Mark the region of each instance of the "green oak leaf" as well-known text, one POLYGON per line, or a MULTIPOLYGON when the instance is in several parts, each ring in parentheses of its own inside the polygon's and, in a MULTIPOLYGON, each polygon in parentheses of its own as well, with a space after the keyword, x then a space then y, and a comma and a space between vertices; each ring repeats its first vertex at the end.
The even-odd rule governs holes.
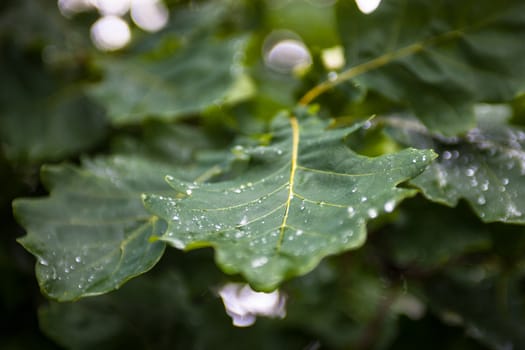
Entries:
POLYGON ((38 199, 19 199, 14 202, 14 212, 18 220, 28 233, 18 241, 30 252, 37 257, 36 274, 42 292, 51 298, 61 301, 74 300, 84 296, 98 295, 115 289, 131 278, 145 272, 155 265, 164 252, 165 245, 161 242, 150 243, 150 238, 163 232, 166 224, 147 213, 140 202, 141 192, 160 190, 165 186, 161 178, 153 169, 162 173, 172 172, 173 168, 163 168, 159 163, 149 162, 139 158, 117 156, 110 158, 101 158, 89 161, 85 160, 80 168, 71 165, 45 166, 42 171, 42 180, 51 192, 50 197, 38 199))
POLYGON ((417 193, 412 189, 398 188, 397 185, 421 173, 435 156, 431 150, 406 149, 398 153, 374 158, 357 155, 345 145, 344 139, 361 126, 357 125, 348 128, 327 130, 327 124, 314 116, 277 118, 274 125, 272 143, 266 146, 236 147, 235 151, 250 157, 250 165, 238 178, 220 182, 199 184, 182 181, 173 176, 167 176, 166 180, 173 189, 170 194, 148 194, 144 196, 145 206, 153 213, 168 222, 168 229, 158 239, 180 249, 191 249, 210 246, 216 248, 216 259, 221 268, 228 273, 241 273, 258 290, 272 290, 286 278, 310 272, 323 257, 359 247, 365 242, 365 223, 383 212, 391 212, 400 200, 417 193))
POLYGON ((163 176, 176 173, 179 177, 190 180, 209 180, 236 166, 240 168, 245 160, 239 159, 206 140, 206 134, 188 126, 165 125, 153 121, 144 125, 144 133, 134 138, 130 136, 121 139, 114 148, 114 156, 83 160, 81 166, 68 165, 44 166, 42 172, 42 181, 50 191, 49 198, 19 199, 14 202, 14 214, 28 234, 18 241, 37 258, 36 274, 42 291, 51 298, 63 301, 104 293, 117 288, 129 279, 150 269, 163 254, 165 245, 160 242, 152 243, 149 238, 162 234, 166 227, 165 222, 154 217, 145 210, 141 201, 141 194, 146 191, 160 193, 167 188, 163 176))
POLYGON ((425 172, 410 182, 420 188, 427 199, 455 207, 460 199, 466 199, 480 218, 486 222, 498 221, 521 224, 525 223, 525 131, 521 128, 493 122, 482 122, 463 137, 445 137, 431 133, 417 122, 404 119, 389 119, 398 126, 390 130, 395 139, 408 146, 425 149, 431 148, 441 155, 425 172))
POLYGON ((525 32, 525 3, 520 0, 490 1, 468 0, 463 1, 447 0, 442 1, 388 0, 370 15, 361 14, 352 1, 339 1, 337 7, 340 32, 345 49, 348 71, 341 74, 332 84, 342 79, 355 78, 356 83, 380 93, 397 102, 406 103, 429 128, 451 135, 463 132, 476 125, 472 106, 473 102, 485 101, 490 102, 509 100, 522 89, 525 70, 525 43, 523 39, 525 32))
POLYGON ((90 94, 107 109, 109 118, 116 124, 126 124, 139 122, 150 117, 166 120, 172 120, 185 115, 201 112, 215 105, 233 103, 248 97, 253 93, 253 88, 249 79, 243 72, 238 60, 246 41, 246 37, 238 37, 225 40, 199 39, 174 52, 166 53, 161 57, 151 57, 135 56, 117 59, 105 59, 101 61, 105 75, 104 79, 90 90, 90 94))

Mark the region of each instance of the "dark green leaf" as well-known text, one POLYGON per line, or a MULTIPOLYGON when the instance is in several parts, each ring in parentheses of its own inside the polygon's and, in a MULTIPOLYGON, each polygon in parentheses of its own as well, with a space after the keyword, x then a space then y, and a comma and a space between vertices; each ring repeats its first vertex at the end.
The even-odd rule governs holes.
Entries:
POLYGON ((129 157, 116 157, 83 162, 83 169, 68 165, 45 167, 41 175, 51 192, 50 197, 41 199, 20 199, 14 202, 14 212, 29 234, 18 241, 38 259, 36 269, 37 277, 42 291, 51 298, 59 300, 73 300, 85 296, 101 294, 117 288, 129 279, 150 269, 163 254, 164 244, 160 242, 151 243, 148 239, 162 233, 165 228, 165 223, 149 215, 141 205, 140 195, 144 190, 153 191, 164 188, 162 179, 154 169, 162 173, 170 173, 174 170, 156 163, 129 157))
POLYGON ((448 134, 463 132, 475 125, 472 103, 478 101, 496 101, 509 100, 524 87, 523 81, 525 69, 525 43, 522 39, 525 34, 525 3, 520 0, 490 1, 448 1, 390 0, 383 2, 375 12, 369 15, 360 14, 353 1, 340 1, 337 9, 341 36, 345 47, 348 72, 341 74, 354 77, 357 82, 396 101, 408 104, 422 121, 432 129, 448 134))
POLYGON ((492 244, 489 228, 485 225, 465 206, 453 209, 416 199, 403 205, 396 220, 377 239, 377 243, 382 246, 386 246, 390 256, 396 264, 404 268, 413 268, 421 270, 437 268, 451 262, 464 255, 490 249, 492 244))
POLYGON ((199 264, 195 259, 175 261, 185 267, 167 266, 171 270, 161 274, 145 275, 131 282, 115 293, 95 298, 87 298, 74 303, 53 303, 40 309, 39 315, 41 326, 46 334, 64 347, 72 349, 114 349, 125 348, 159 350, 182 349, 211 349, 219 346, 231 349, 291 349, 302 348, 307 344, 308 334, 289 332, 281 320, 258 320, 254 327, 241 329, 233 327, 219 298, 208 285, 211 281, 201 279, 209 277, 205 269, 214 269, 208 264, 199 264), (269 337, 268 334, 277 335, 269 337))
POLYGON ((466 327, 469 335, 481 341, 496 350, 521 349, 525 347, 525 306, 522 299, 523 293, 518 276, 503 276, 496 278, 489 278, 477 283, 459 281, 453 278, 438 277, 425 282, 424 292, 430 304, 436 311, 447 312, 452 312, 458 315, 466 327))
POLYGON ((6 156, 11 160, 21 162, 30 162, 61 159, 92 147, 104 137, 107 131, 107 124, 103 111, 87 98, 79 85, 74 85, 70 82, 46 70, 39 59, 10 46, 0 48, 0 56, 5 60, 0 67, 0 74, 2 81, 0 99, 0 136, 6 156))
POLYGON ((198 113, 212 106, 233 103, 249 97, 253 90, 249 78, 243 74, 238 57, 242 53, 246 38, 239 37, 227 40, 203 39, 191 43, 175 52, 165 53, 161 58, 133 57, 122 59, 106 59, 102 61, 105 74, 104 80, 92 89, 90 94, 105 106, 112 121, 117 124, 135 123, 151 117, 167 120, 172 120, 185 115, 198 113))
POLYGON ((419 124, 405 119, 391 119, 387 123, 398 124, 393 133, 394 137, 406 145, 423 149, 431 148, 441 155, 423 174, 411 182, 420 188, 428 199, 454 207, 461 198, 465 198, 484 222, 497 221, 516 223, 525 223, 525 184, 524 180, 525 168, 525 132, 519 128, 490 122, 480 122, 479 128, 474 128, 464 137, 447 138, 431 133, 419 124))
POLYGON ((359 156, 345 146, 343 139, 359 128, 359 124, 346 129, 326 130, 326 123, 309 114, 304 120, 278 118, 274 126, 273 141, 270 146, 236 147, 235 151, 251 158, 251 167, 235 180, 204 184, 198 184, 182 181, 173 176, 167 176, 166 180, 173 189, 169 195, 149 194, 143 198, 147 208, 169 223, 166 233, 158 238, 180 249, 188 249, 210 246, 215 247, 218 264, 229 273, 242 273, 252 285, 259 289, 270 290, 278 286, 283 279, 305 273, 313 269, 323 257, 361 246, 365 239, 365 222, 383 212, 391 212, 400 200, 415 194, 414 190, 398 188, 398 184, 419 174, 434 158, 432 151, 405 150, 396 154, 373 158, 359 156))

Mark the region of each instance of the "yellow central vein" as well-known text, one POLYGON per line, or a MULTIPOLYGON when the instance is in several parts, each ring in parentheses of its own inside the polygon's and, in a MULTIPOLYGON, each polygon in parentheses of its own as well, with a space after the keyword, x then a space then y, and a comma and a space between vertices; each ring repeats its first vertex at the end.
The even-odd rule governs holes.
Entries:
POLYGON ((287 223, 288 216, 289 216, 291 201, 293 199, 294 183, 295 176, 297 168, 298 151, 299 141, 299 125, 296 117, 291 115, 290 122, 292 133, 292 145, 291 164, 290 171, 288 196, 285 205, 285 211, 284 215, 280 229, 279 239, 277 245, 277 249, 279 252, 284 237, 284 233, 287 223))

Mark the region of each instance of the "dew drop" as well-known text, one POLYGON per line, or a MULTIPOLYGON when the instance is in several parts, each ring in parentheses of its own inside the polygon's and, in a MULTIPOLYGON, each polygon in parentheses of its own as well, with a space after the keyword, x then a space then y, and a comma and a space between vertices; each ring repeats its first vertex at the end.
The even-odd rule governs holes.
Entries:
POLYGON ((327 76, 329 81, 333 82, 333 81, 337 80, 338 76, 338 74, 336 72, 332 71, 330 71, 327 76))
POLYGON ((354 216, 355 214, 355 209, 351 206, 350 205, 347 209, 348 215, 350 218, 354 216))
POLYGON ((348 230, 350 231, 345 232, 342 237, 342 243, 348 243, 350 239, 351 238, 352 238, 354 232, 352 230, 348 230))
POLYGON ((369 208, 367 212, 369 217, 372 218, 372 219, 377 217, 378 215, 378 211, 374 208, 369 208))
POLYGON ((179 221, 180 219, 178 215, 174 215, 173 217, 172 215, 172 220, 175 221, 179 221))
POLYGON ((298 230, 297 230, 296 234, 298 235, 296 236, 301 236, 304 232, 304 231, 300 229, 298 230))
POLYGON ((240 226, 243 226, 247 224, 248 223, 248 219, 247 216, 243 216, 243 217, 239 223, 240 226))
POLYGON ((465 174, 470 177, 474 175, 475 174, 475 170, 472 168, 468 168, 467 170, 466 168, 465 174))
POLYGON ((49 264, 50 263, 46 260, 41 258, 40 260, 39 258, 39 264, 43 266, 48 266, 49 264))
POLYGON ((187 189, 186 192, 187 195, 191 195, 192 194, 192 190, 191 189, 187 189))
POLYGON ((477 199, 477 203, 480 205, 484 205, 486 202, 486 200, 484 196, 479 196, 477 199))
POLYGON ((82 262, 81 261, 81 257, 80 256, 76 256, 78 257, 75 257, 75 261, 78 263, 82 262))
POLYGON ((452 158, 452 153, 448 151, 444 151, 442 154, 442 158, 445 160, 448 160, 452 158))
POLYGON ((300 210, 303 211, 304 211, 305 207, 305 202, 304 199, 301 203, 300 210))
POLYGON ((367 197, 363 196, 362 198, 361 196, 361 202, 366 202, 367 201, 367 197))
POLYGON ((238 194, 241 193, 241 189, 239 188, 237 188, 233 190, 233 192, 238 194))
POLYGON ((507 208, 507 214, 510 216, 516 217, 517 216, 522 216, 522 212, 517 209, 513 204, 509 204, 507 208))
POLYGON ((177 239, 172 239, 171 242, 174 247, 178 249, 183 249, 185 248, 185 244, 181 241, 177 239))
POLYGON ((509 179, 507 178, 503 178, 502 181, 503 185, 508 185, 509 183, 509 179))
POLYGON ((387 202, 386 202, 384 206, 384 208, 385 212, 390 213, 394 210, 395 206, 395 200, 391 200, 387 202))

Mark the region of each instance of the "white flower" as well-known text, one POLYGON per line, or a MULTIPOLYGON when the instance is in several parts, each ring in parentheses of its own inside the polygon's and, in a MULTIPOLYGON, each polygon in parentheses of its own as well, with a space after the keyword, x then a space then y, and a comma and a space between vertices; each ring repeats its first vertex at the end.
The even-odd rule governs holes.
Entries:
POLYGON ((286 314, 285 307, 286 298, 280 294, 278 290, 270 293, 256 292, 251 289, 249 285, 234 283, 228 283, 221 288, 218 292, 224 304, 227 313, 232 319, 234 325, 238 327, 247 327, 254 324, 257 316, 275 317, 284 318, 286 314))

